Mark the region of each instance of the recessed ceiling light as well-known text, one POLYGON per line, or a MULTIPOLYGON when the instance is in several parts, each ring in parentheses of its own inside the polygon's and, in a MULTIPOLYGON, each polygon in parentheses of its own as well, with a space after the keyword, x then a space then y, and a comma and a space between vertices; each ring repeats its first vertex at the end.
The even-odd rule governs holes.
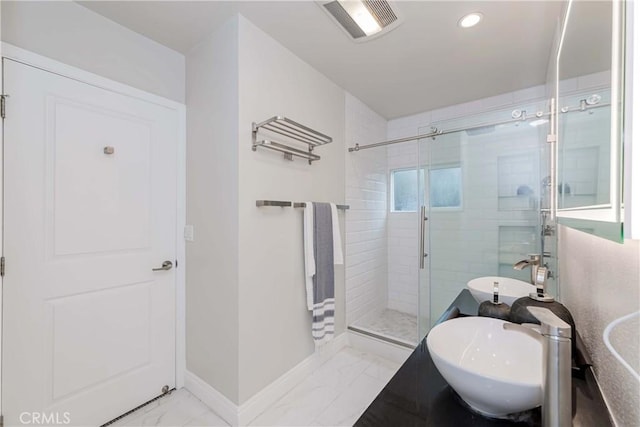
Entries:
POLYGON ((466 15, 461 18, 458 22, 458 26, 462 28, 468 28, 472 27, 476 25, 481 21, 483 16, 482 14, 478 12, 474 12, 466 15))

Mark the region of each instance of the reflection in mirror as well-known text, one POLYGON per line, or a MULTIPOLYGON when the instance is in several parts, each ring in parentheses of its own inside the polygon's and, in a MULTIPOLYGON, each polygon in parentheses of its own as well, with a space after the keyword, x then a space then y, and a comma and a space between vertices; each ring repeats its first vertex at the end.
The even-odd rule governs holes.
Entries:
POLYGON ((601 1, 570 1, 563 27, 560 49, 557 59, 557 123, 558 141, 556 182, 558 217, 560 223, 582 231, 619 241, 621 235, 620 208, 621 140, 622 128, 621 99, 622 89, 621 37, 622 7, 621 2, 601 1))
POLYGON ((609 141, 611 125, 610 88, 599 90, 583 91, 577 94, 563 96, 560 101, 559 130, 562 143, 558 153, 558 176, 557 185, 559 209, 585 207, 610 206, 610 145, 609 141))

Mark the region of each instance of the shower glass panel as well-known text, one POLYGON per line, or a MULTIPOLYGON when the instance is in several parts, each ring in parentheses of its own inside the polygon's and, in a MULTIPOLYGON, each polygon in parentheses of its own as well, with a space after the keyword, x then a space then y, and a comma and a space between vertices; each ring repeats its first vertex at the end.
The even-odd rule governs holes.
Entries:
MULTIPOLYGON (((486 276, 500 276, 529 281, 529 271, 513 270, 513 264, 533 253, 540 253, 543 249, 541 202, 547 192, 546 157, 542 159, 548 126, 547 116, 505 124, 476 127, 484 123, 492 123, 510 120, 517 112, 512 108, 430 124, 444 133, 434 138, 426 138, 419 141, 417 169, 423 170, 418 199, 423 199, 428 219, 424 230, 426 259, 425 266, 419 273, 419 337, 423 338, 431 327, 471 279, 486 276)), ((523 115, 548 111, 544 103, 517 106, 523 115)), ((419 134, 429 133, 430 126, 418 130, 419 134)), ((555 294, 555 284, 549 283, 549 291, 555 294)))
POLYGON ((415 229, 422 200, 418 189, 423 180, 416 167, 418 141, 413 141, 359 152, 349 156, 349 165, 355 170, 350 175, 353 182, 347 190, 347 200, 352 207, 347 223, 347 313, 350 330, 412 348, 418 343, 417 323, 418 303, 418 261, 417 252, 418 236, 415 229), (351 188, 359 185, 364 189, 358 192, 351 188))
POLYGON ((419 190, 424 178, 421 171, 416 167, 419 145, 417 140, 388 146, 385 150, 387 154, 387 166, 389 179, 390 205, 387 221, 388 248, 387 246, 388 272, 387 309, 384 313, 389 319, 387 331, 399 341, 409 344, 413 348, 418 342, 418 333, 417 320, 419 304, 418 299, 418 270, 419 260, 417 253, 419 239, 415 230, 423 200, 422 194, 419 190))

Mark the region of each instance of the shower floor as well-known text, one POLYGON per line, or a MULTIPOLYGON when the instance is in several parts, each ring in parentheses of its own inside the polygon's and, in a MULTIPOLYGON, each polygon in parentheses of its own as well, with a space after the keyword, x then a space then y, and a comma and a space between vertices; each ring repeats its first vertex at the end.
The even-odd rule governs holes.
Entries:
POLYGON ((403 342, 412 346, 416 345, 418 341, 417 322, 417 316, 390 309, 385 309, 380 312, 375 313, 353 323, 351 326, 364 331, 403 342))

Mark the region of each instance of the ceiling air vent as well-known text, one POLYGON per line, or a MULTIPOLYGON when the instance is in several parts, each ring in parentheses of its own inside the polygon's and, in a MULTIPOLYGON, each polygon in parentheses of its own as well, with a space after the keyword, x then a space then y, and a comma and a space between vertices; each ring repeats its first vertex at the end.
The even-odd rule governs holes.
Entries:
POLYGON ((336 0, 331 2, 321 1, 317 2, 340 26, 354 41, 361 42, 385 34, 398 26, 402 20, 394 4, 384 0, 336 0))

